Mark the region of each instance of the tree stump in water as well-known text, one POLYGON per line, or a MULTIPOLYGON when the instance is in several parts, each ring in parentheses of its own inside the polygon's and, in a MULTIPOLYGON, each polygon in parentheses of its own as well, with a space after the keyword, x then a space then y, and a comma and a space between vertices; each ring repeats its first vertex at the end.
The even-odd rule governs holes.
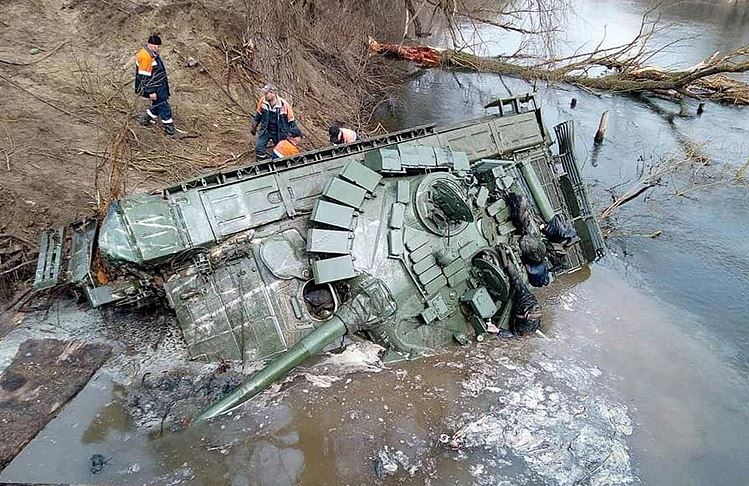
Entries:
POLYGON ((600 144, 603 142, 607 128, 608 121, 608 117, 609 111, 604 111, 601 117, 597 131, 594 138, 594 144, 600 144))

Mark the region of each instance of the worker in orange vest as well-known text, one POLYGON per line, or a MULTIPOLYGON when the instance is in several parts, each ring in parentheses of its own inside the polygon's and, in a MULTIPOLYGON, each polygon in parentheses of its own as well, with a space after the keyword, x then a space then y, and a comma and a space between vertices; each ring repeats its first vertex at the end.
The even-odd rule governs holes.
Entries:
POLYGON ((172 111, 168 101, 170 92, 166 69, 160 54, 162 42, 161 37, 157 34, 153 34, 148 39, 144 47, 139 50, 136 55, 135 88, 136 93, 151 100, 151 105, 138 119, 140 124, 146 126, 160 118, 166 134, 170 136, 175 135, 176 131, 172 117, 172 111))
POLYGON ((272 158, 275 159, 289 157, 296 155, 300 153, 299 145, 303 137, 302 133, 298 127, 293 127, 288 130, 287 138, 279 142, 273 147, 272 158))
POLYGON ((330 140, 331 144, 335 145, 352 143, 360 140, 359 134, 353 130, 341 127, 335 124, 329 128, 330 140))

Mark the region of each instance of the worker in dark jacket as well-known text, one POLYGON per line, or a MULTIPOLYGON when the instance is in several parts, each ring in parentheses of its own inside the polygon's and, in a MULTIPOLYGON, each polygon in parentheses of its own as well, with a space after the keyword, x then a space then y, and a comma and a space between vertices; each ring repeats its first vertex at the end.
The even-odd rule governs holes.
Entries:
POLYGON ((261 160, 268 157, 266 150, 269 141, 273 141, 274 145, 287 138, 289 131, 297 125, 291 105, 277 94, 277 88, 271 84, 266 84, 262 89, 263 95, 258 101, 252 123, 251 131, 252 135, 257 135, 255 147, 257 160, 261 160))
POLYGON ((151 100, 151 106, 138 118, 140 125, 148 125, 160 118, 166 134, 171 136, 175 134, 175 129, 173 121, 171 108, 168 102, 170 94, 166 70, 162 59, 159 53, 162 44, 162 40, 158 34, 153 34, 148 39, 146 45, 136 53, 136 68, 135 89, 136 93, 151 100))
POLYGON ((354 130, 342 127, 336 124, 330 126, 329 131, 330 138, 330 142, 334 145, 347 144, 355 142, 361 139, 360 138, 359 134, 354 130))

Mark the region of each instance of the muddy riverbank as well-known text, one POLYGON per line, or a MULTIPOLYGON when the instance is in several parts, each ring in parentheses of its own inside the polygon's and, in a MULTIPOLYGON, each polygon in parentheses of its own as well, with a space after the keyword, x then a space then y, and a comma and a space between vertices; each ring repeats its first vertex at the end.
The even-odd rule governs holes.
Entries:
POLYGON ((745 378, 702 339, 684 334, 682 327, 699 319, 631 285, 616 265, 604 264, 593 271, 555 282, 543 295, 547 340, 537 338, 494 340, 427 359, 385 367, 375 359, 359 356, 349 362, 365 364, 342 373, 340 363, 325 357, 317 366, 306 366, 273 391, 235 413, 184 431, 160 434, 137 427, 127 412, 127 392, 117 367, 102 370, 67 408, 32 442, 0 476, 7 481, 47 481, 52 477, 68 482, 135 484, 192 481, 199 484, 361 484, 400 482, 440 484, 572 484, 583 479, 593 484, 655 483, 660 484, 739 484, 748 470, 742 454, 747 421, 745 378), (97 475, 90 472, 90 458, 99 453, 110 460, 97 475))
MULTIPOLYGON (((144 427, 128 413, 130 387, 150 371, 159 373, 184 358, 184 348, 168 323, 156 320, 126 321, 64 304, 62 325, 54 311, 44 320, 32 315, 1 343, 0 367, 24 338, 42 335, 98 336, 120 343, 119 352, 0 475, 1 481, 140 484, 583 484, 741 485, 749 475, 746 438, 749 434, 749 340, 745 316, 749 300, 748 246, 749 204, 745 187, 718 185, 687 197, 674 197, 670 185, 624 207, 615 219, 622 233, 609 239, 610 254, 588 271, 557 281, 541 293, 546 338, 494 340, 418 361, 383 366, 374 350, 351 356, 342 367, 340 357, 328 356, 295 372, 283 383, 235 413, 186 430, 161 432, 160 427, 144 427), (101 455, 106 463, 92 473, 92 457, 101 455), (663 234, 657 239, 642 237, 657 230, 663 234)), ((738 168, 748 158, 749 117, 740 109, 710 104, 703 117, 668 121, 646 104, 630 98, 592 95, 567 87, 549 87, 486 75, 426 71, 397 94, 400 104, 389 115, 390 128, 465 120, 480 115, 485 102, 507 94, 506 85, 515 93, 538 89, 546 125, 575 118, 577 149, 599 209, 611 202, 610 188, 635 178, 642 164, 681 150, 674 128, 700 142, 715 164, 738 168), (593 161, 592 139, 601 111, 611 111, 609 134, 593 161), (578 98, 577 108, 570 109, 570 98, 578 98)), ((665 11, 677 25, 677 34, 702 32, 701 42, 671 55, 688 63, 749 38, 748 21, 725 14, 725 6, 701 4, 665 11)), ((601 34, 604 22, 612 39, 621 41, 637 23, 645 2, 586 2, 568 32, 569 44, 601 34)), ((679 107, 659 101, 664 109, 678 111, 679 107)))

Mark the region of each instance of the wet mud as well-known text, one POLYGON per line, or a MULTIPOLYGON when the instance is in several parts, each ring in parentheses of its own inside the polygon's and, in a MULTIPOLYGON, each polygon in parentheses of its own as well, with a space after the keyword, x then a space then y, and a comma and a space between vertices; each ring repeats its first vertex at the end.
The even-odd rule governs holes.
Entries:
POLYGON ((0 470, 12 460, 16 455, 57 413, 88 381, 95 372, 110 356, 111 348, 105 344, 89 343, 82 341, 64 341, 53 339, 27 340, 21 346, 10 364, 0 375, 0 466, 0 470))
MULTIPOLYGON (((579 484, 743 485, 749 475, 745 438, 749 436, 746 312, 749 272, 745 264, 747 215, 746 191, 724 186, 693 199, 648 198, 626 206, 616 223, 633 234, 662 230, 661 238, 617 237, 609 241, 610 255, 588 271, 558 280, 538 294, 544 309, 544 338, 496 339, 418 361, 383 365, 379 350, 361 342, 307 363, 236 412, 193 427, 171 427, 201 405, 194 395, 217 371, 217 366, 188 362, 176 326, 159 316, 131 320, 65 305, 45 318, 30 315, 0 343, 0 366, 5 368, 23 340, 43 336, 94 337, 112 343, 117 354, 0 475, 0 481, 139 484, 275 485, 390 484, 570 485, 579 484)), ((548 124, 575 117, 579 158, 591 160, 593 136, 601 111, 611 109, 609 136, 598 149, 597 166, 585 166, 598 205, 606 205, 612 196, 606 190, 635 176, 640 158, 654 159, 681 148, 670 123, 630 98, 598 96, 484 75, 426 72, 403 89, 403 108, 392 122, 404 126, 458 121, 480 115, 483 104, 506 93, 504 83, 516 93, 538 88, 548 124), (568 108, 571 96, 580 100, 575 110, 568 108)), ((709 105, 703 117, 673 121, 691 139, 714 141, 703 148, 715 163, 736 166, 746 160, 747 118, 734 108, 709 105)), ((700 8, 685 6, 667 18, 680 21, 676 34, 702 31, 703 39, 682 57, 688 63, 727 47, 728 39, 747 39, 745 25, 729 15, 713 19, 700 8)), ((637 24, 644 2, 592 2, 580 10, 583 28, 569 31, 569 45, 578 45, 576 35, 601 33, 603 25, 590 19, 607 18, 611 42, 626 38, 637 24)), ((236 376, 252 371, 238 366, 206 389, 215 394, 236 376)))

